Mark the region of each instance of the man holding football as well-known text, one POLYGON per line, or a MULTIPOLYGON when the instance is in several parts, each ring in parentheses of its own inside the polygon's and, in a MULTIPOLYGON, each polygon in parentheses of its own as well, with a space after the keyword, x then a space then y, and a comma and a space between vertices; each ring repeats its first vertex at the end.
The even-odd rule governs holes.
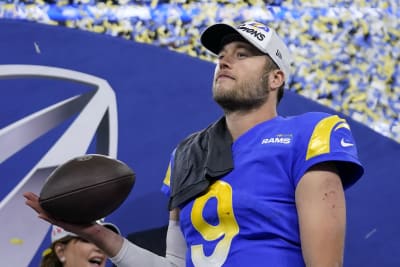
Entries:
POLYGON ((58 221, 48 215, 39 205, 37 196, 32 193, 25 194, 27 204, 38 212, 39 217, 77 234, 94 243, 104 251, 117 266, 204 266, 323 267, 341 267, 343 262, 346 221, 346 210, 344 190, 353 184, 362 176, 363 168, 358 159, 356 147, 349 126, 345 120, 335 115, 313 112, 290 117, 283 117, 277 114, 277 107, 290 80, 292 62, 289 50, 273 29, 260 23, 252 21, 234 27, 226 24, 215 24, 205 30, 200 38, 206 48, 218 56, 212 91, 214 100, 224 110, 224 116, 208 127, 190 136, 180 143, 173 152, 162 190, 169 196, 170 221, 168 227, 166 257, 161 257, 139 247, 100 225, 76 225, 58 221))

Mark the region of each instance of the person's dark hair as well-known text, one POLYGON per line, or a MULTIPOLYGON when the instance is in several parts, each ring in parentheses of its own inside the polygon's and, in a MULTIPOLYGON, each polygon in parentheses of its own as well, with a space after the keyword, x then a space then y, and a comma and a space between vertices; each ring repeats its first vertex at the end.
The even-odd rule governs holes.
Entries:
MULTIPOLYGON (((267 73, 277 69, 281 69, 278 66, 272 59, 268 54, 267 56, 269 59, 265 67, 265 73, 267 73)), ((279 104, 284 95, 284 90, 285 82, 284 82, 281 87, 278 88, 277 97, 277 104, 279 104)))
POLYGON ((282 86, 278 88, 277 99, 277 104, 279 104, 284 95, 284 87, 285 83, 284 82, 282 86))
POLYGON ((76 238, 77 237, 70 236, 66 236, 55 242, 47 249, 42 253, 42 258, 41 260, 40 267, 62 267, 63 265, 62 263, 57 256, 55 252, 55 246, 57 243, 68 244, 71 240, 76 238))

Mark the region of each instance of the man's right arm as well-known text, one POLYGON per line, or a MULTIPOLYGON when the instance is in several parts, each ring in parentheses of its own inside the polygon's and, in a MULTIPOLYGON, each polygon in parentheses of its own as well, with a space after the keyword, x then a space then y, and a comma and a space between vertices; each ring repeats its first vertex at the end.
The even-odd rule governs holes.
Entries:
POLYGON ((144 266, 153 267, 164 267, 168 266, 181 267, 185 266, 186 245, 181 231, 179 225, 179 210, 176 209, 170 212, 170 217, 167 235, 167 240, 166 257, 162 257, 156 254, 135 245, 120 235, 102 225, 98 224, 86 225, 72 224, 57 220, 49 215, 39 204, 39 197, 35 194, 27 191, 24 195, 27 205, 37 212, 38 217, 54 225, 58 225, 68 231, 74 233, 83 238, 91 242, 104 251, 104 252, 117 266, 122 267, 144 266))
POLYGON ((123 239, 122 247, 117 254, 111 258, 112 262, 119 267, 145 266, 154 267, 174 266, 175 267, 184 267, 185 265, 186 244, 179 225, 179 209, 175 209, 170 212, 170 216, 166 240, 166 257, 161 257, 130 242, 126 239, 123 239))

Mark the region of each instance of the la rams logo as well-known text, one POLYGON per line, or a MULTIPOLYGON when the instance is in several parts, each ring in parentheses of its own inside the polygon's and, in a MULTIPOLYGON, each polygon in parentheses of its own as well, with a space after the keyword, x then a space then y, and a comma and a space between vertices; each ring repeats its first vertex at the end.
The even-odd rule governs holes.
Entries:
POLYGON ((251 22, 246 25, 251 26, 253 27, 261 30, 262 30, 266 32, 269 32, 270 31, 269 27, 268 27, 261 23, 257 22, 251 22))

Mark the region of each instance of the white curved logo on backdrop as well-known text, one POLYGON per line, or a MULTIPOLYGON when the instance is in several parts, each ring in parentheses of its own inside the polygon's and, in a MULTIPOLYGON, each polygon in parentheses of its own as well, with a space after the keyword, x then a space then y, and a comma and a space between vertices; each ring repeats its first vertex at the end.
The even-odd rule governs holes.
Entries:
POLYGON ((75 71, 53 67, 33 65, 0 65, 0 79, 9 78, 48 78, 66 80, 84 84, 94 89, 89 92, 69 98, 45 108, 0 129, 0 164, 12 156, 44 134, 75 116, 73 121, 61 136, 38 162, 18 184, 0 203, 0 223, 1 227, 0 236, 0 257, 4 266, 27 266, 35 254, 47 233, 49 224, 38 219, 32 210, 24 204, 23 192, 30 191, 39 193, 45 179, 57 166, 74 157, 85 154, 93 139, 96 135, 96 153, 108 155, 116 158, 117 148, 117 133, 118 129, 117 120, 116 99, 115 94, 107 81, 98 77, 75 71))

